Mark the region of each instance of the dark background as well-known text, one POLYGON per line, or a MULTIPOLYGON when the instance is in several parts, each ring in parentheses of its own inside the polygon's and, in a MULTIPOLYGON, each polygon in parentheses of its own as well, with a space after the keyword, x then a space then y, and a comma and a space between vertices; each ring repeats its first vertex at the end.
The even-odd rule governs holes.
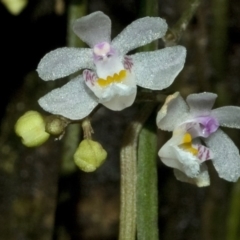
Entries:
MULTIPOLYGON (((119 205, 119 151, 124 130, 134 114, 136 105, 117 114, 102 107, 93 118, 94 138, 100 141, 108 152, 109 156, 105 164, 96 172, 89 174, 83 173, 73 165, 71 157, 76 145, 67 134, 61 142, 51 139, 39 148, 27 149, 14 134, 14 123, 27 110, 33 109, 43 112, 37 105, 37 99, 54 87, 54 83, 45 83, 38 78, 35 70, 40 59, 49 51, 67 44, 67 22, 70 5, 81 1, 76 1, 30 0, 24 10, 18 15, 13 17, 0 2, 0 71, 1 87, 0 116, 1 120, 0 153, 0 240, 41 240, 54 239, 58 240, 81 239, 117 239, 118 231, 119 205), (64 4, 61 12, 57 8, 60 3, 64 4)), ((219 95, 216 105, 233 105, 240 106, 240 4, 238 0, 203 0, 179 43, 186 46, 188 52, 185 68, 167 92, 180 91, 184 97, 193 92, 212 91, 219 95)), ((160 239, 168 240, 203 239, 207 240, 224 239, 230 240, 240 239, 240 193, 240 183, 229 183, 219 178, 209 161, 211 187, 200 189, 194 186, 179 182, 174 178, 172 170, 159 162, 159 223, 160 239)), ((109 15, 113 22, 113 35, 115 35, 128 24, 139 17, 139 1, 129 0, 114 1, 108 0, 87 1, 87 12, 100 10, 109 15)), ((188 1, 169 0, 159 2, 159 16, 166 19, 170 27, 174 26, 181 15, 188 7, 188 1)), ((239 130, 226 130, 239 148, 239 130)), ((171 136, 166 133, 159 132, 159 146, 171 136)))

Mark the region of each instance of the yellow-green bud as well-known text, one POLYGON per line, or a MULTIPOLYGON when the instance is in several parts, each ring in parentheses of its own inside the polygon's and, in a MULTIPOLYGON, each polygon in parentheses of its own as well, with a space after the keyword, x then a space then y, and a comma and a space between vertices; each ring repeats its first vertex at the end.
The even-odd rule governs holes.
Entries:
POLYGON ((47 132, 52 135, 58 136, 63 134, 67 125, 69 124, 69 120, 68 120, 64 118, 59 116, 51 115, 46 118, 46 124, 45 128, 46 132, 47 132))
POLYGON ((49 134, 45 132, 45 123, 44 119, 41 114, 36 111, 28 111, 18 119, 15 125, 15 130, 16 134, 22 138, 22 142, 25 146, 30 147, 34 147, 38 146, 42 144, 48 139, 50 135, 49 134))
POLYGON ((28 2, 28 0, 3 0, 0 2, 2 2, 11 14, 16 15, 20 14, 22 11, 26 6, 28 2))
POLYGON ((74 160, 77 166, 82 170, 86 172, 92 172, 96 170, 105 160, 107 157, 107 153, 98 142, 87 139, 84 139, 79 145, 79 146, 74 155, 74 160))

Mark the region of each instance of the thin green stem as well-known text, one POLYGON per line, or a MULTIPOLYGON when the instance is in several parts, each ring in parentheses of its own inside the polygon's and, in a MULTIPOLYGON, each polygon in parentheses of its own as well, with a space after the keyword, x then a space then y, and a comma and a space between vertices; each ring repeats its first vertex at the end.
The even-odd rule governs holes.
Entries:
POLYGON ((68 46, 71 47, 84 47, 85 45, 73 31, 72 29, 72 25, 75 20, 87 14, 87 0, 72 0, 71 4, 69 5, 68 12, 68 32, 67 36, 68 46))
POLYGON ((240 181, 239 181, 233 186, 230 203, 230 208, 228 213, 227 224, 227 234, 226 239, 237 240, 240 238, 240 232, 239 228, 240 222, 240 206, 239 202, 240 196, 240 181))
POLYGON ((166 46, 176 45, 179 41, 182 35, 182 34, 186 29, 189 23, 196 11, 198 7, 201 2, 201 0, 190 0, 188 1, 188 5, 186 8, 186 12, 185 10, 177 23, 176 23, 174 27, 168 30, 164 38, 164 39, 166 46))
POLYGON ((211 61, 213 69, 213 73, 214 73, 211 86, 212 86, 212 90, 218 93, 218 104, 221 105, 231 104, 231 94, 228 88, 226 78, 226 72, 228 65, 228 60, 226 57, 227 48, 228 40, 228 25, 229 17, 228 19, 229 5, 229 0, 212 0, 212 7, 213 11, 212 20, 211 37, 210 41, 211 47, 211 61))
POLYGON ((159 240, 158 225, 158 199, 157 176, 157 164, 156 160, 157 152, 157 142, 155 124, 151 121, 148 120, 141 132, 140 131, 138 150, 138 158, 137 171, 138 175, 137 184, 137 232, 138 240, 143 240, 148 239, 155 240, 159 240))
POLYGON ((136 232, 136 198, 137 166, 137 152, 138 138, 143 124, 151 113, 155 104, 145 104, 140 110, 135 119, 128 127, 125 132, 123 140, 123 144, 120 155, 121 159, 121 198, 120 221, 120 225, 119 240, 135 240, 136 232))
MULTIPOLYGON (((156 149, 156 142, 157 144, 156 135, 150 129, 155 126, 155 122, 151 121, 148 125, 145 124, 139 136, 138 151, 138 155, 137 172, 138 176, 137 181, 137 208, 137 219, 136 217, 137 225, 137 236, 139 240, 151 239, 152 240, 159 240, 158 227, 158 195, 157 182, 156 149)), ((140 0, 139 12, 141 17, 146 16, 158 16, 158 0, 145 1, 147 0, 140 0)), ((153 42, 141 48, 142 51, 152 51, 158 49, 158 40, 153 42)), ((152 92, 147 92, 151 95, 149 100, 154 96, 156 102, 160 94, 152 94, 152 92)), ((154 105, 152 104, 150 109, 152 110, 149 114, 152 112, 154 105)), ((161 100, 165 99, 161 97, 161 100)))

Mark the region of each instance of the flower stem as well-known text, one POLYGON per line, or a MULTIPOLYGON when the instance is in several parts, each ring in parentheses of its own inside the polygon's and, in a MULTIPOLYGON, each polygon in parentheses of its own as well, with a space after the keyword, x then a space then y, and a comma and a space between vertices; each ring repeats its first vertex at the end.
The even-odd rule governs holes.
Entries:
POLYGON ((227 234, 226 239, 237 240, 239 239, 240 235, 239 227, 240 223, 240 206, 239 202, 240 196, 240 181, 239 181, 233 186, 232 191, 230 203, 230 207, 227 220, 227 234))
POLYGON ((138 175, 137 182, 137 232, 138 240, 142 240, 146 239, 157 240, 159 239, 158 228, 158 199, 157 176, 157 165, 156 161, 157 151, 157 142, 155 124, 151 121, 148 120, 144 127, 140 132, 138 149, 138 158, 137 171, 138 175))
MULTIPOLYGON (((156 145, 157 141, 155 132, 152 128, 156 127, 155 120, 150 119, 154 121, 146 121, 148 122, 141 131, 139 137, 138 147, 137 180, 137 197, 136 201, 137 217, 136 219, 137 223, 137 234, 138 240, 146 240, 144 239, 158 240, 158 200, 157 177, 156 154, 156 145)), ((147 0, 139 0, 140 4, 139 11, 141 17, 146 16, 158 16, 158 0, 145 1, 147 0)), ((145 90, 144 94, 149 94, 148 100, 154 98, 155 102, 160 102, 164 101, 165 97, 161 94, 153 93, 145 90)), ((158 41, 156 41, 141 48, 142 51, 152 51, 158 49, 158 41)), ((151 110, 145 120, 147 120, 151 113, 155 105, 154 104, 150 105, 150 103, 148 106, 151 110)), ((142 96, 139 98, 142 100, 142 96)))
POLYGON ((121 163, 121 198, 120 221, 120 225, 119 240, 135 240, 136 232, 136 197, 137 167, 137 152, 138 138, 143 124, 149 116, 154 108, 155 104, 150 104, 148 103, 143 106, 137 114, 135 120, 131 122, 126 131, 124 135, 122 148, 120 153, 121 163))
POLYGON ((67 36, 68 46, 71 47, 84 47, 85 45, 73 31, 72 28, 73 21, 87 14, 87 0, 71 0, 71 3, 68 8, 68 32, 67 36))
POLYGON ((164 38, 164 39, 166 46, 176 45, 179 41, 182 35, 182 34, 186 29, 189 23, 196 11, 201 1, 202 0, 189 0, 188 3, 188 7, 187 5, 186 9, 178 21, 173 28, 169 29, 166 34, 164 38))

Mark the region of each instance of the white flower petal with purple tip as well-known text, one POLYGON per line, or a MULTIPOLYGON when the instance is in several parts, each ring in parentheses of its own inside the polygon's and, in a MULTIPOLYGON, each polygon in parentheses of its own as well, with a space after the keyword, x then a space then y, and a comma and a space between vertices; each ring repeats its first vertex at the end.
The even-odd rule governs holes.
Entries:
POLYGON ((185 128, 185 130, 191 134, 193 138, 194 137, 203 137, 205 138, 209 136, 213 133, 219 128, 219 124, 216 118, 215 118, 211 116, 203 116, 199 117, 196 117, 193 119, 188 120, 182 124, 180 125, 185 128))
POLYGON ((239 128, 240 114, 240 108, 231 106, 211 110, 216 99, 217 95, 212 93, 206 93, 192 94, 187 97, 186 104, 177 92, 167 98, 165 103, 158 113, 157 120, 157 126, 164 130, 173 131, 173 136, 159 151, 159 155, 161 159, 166 165, 176 169, 175 174, 178 180, 186 182, 194 183, 198 186, 203 185, 208 185, 208 179, 207 170, 204 166, 204 173, 201 169, 204 162, 211 159, 216 170, 221 178, 230 181, 236 181, 240 176, 240 156, 238 150, 230 138, 219 129, 220 126, 226 126, 239 128))
POLYGON ((173 135, 171 139, 161 147, 158 154, 161 158, 162 162, 166 165, 175 169, 177 169, 183 173, 190 178, 198 178, 201 173, 201 163, 209 159, 212 154, 210 150, 198 142, 193 143, 190 134, 186 133, 187 132, 180 128, 173 132, 173 135))
POLYGON ((129 56, 125 55, 128 51, 147 44, 164 36, 167 30, 167 26, 166 21, 158 17, 147 17, 136 20, 128 26, 111 42, 111 20, 103 13, 98 11, 83 17, 75 21, 73 25, 73 29, 77 36, 89 45, 92 49, 61 48, 47 54, 40 62, 37 69, 39 76, 45 80, 53 80, 64 77, 83 69, 83 82, 79 82, 79 86, 73 91, 71 87, 67 86, 52 92, 40 99, 39 103, 45 110, 55 114, 61 115, 70 119, 83 118, 87 116, 92 108, 92 102, 90 108, 86 107, 87 110, 80 114, 81 108, 75 114, 72 110, 79 104, 80 99, 82 99, 82 104, 86 105, 92 98, 91 94, 95 95, 95 100, 94 104, 100 103, 112 110, 119 111, 132 105, 135 99, 137 91, 137 85, 154 90, 160 90, 166 88, 171 84, 182 69, 185 62, 186 55, 186 51, 184 47, 178 46, 171 47, 155 51, 136 54, 129 56), (66 100, 65 97, 67 96, 76 95, 77 88, 80 93, 84 92, 83 96, 77 98, 75 97, 70 100, 66 100), (60 91, 64 96, 64 101, 61 101, 57 94, 60 91), (86 87, 91 91, 81 90, 82 87, 86 87), (68 106, 71 103, 75 107, 68 106), (86 102, 83 97, 86 97, 86 102))

